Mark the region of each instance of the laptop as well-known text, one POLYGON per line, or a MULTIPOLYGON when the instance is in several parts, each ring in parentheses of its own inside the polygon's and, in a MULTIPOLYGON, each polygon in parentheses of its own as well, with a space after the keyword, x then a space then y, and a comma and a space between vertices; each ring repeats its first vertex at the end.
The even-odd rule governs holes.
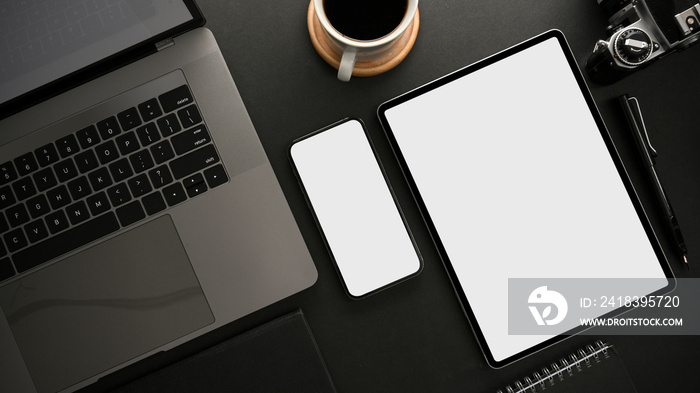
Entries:
POLYGON ((0 392, 47 392, 74 391, 154 353, 167 350, 311 286, 318 274, 294 219, 215 40, 193 0, 1 0, 0 9, 0 311, 0 392))

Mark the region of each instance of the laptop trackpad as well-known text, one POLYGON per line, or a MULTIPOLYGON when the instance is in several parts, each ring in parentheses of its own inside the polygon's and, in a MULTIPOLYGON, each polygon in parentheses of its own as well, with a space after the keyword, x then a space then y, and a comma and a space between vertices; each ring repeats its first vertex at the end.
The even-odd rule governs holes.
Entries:
POLYGON ((0 304, 5 312, 22 354, 39 392, 60 390, 159 347, 211 323, 214 319, 179 237, 169 216, 163 216, 29 276, 0 290, 0 304))

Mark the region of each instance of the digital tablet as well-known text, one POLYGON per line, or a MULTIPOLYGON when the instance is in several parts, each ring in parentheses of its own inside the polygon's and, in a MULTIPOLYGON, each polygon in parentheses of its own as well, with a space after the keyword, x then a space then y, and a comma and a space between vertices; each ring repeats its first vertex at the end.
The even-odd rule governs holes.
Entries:
MULTIPOLYGON (((378 110, 380 120, 433 238, 456 292, 489 364, 494 367, 501 367, 556 342, 577 330, 564 325, 548 326, 547 334, 509 334, 509 279, 522 278, 641 278, 658 279, 651 285, 641 284, 636 293, 643 295, 665 290, 672 284, 670 268, 634 190, 563 34, 554 29, 382 104, 378 110)), ((540 319, 547 318, 553 307, 541 310, 540 319)), ((526 313, 529 300, 527 296, 520 302, 526 313)), ((540 296, 541 288, 534 288, 530 296, 540 296)), ((560 322, 550 316, 546 324, 560 322)))

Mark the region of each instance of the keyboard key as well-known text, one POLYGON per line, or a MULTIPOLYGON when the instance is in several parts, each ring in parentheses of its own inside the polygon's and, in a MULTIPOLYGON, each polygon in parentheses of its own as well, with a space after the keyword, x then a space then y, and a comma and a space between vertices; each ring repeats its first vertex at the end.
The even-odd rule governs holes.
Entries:
POLYGON ((111 208, 107 194, 103 192, 99 193, 91 196, 86 199, 86 202, 90 211, 93 216, 97 216, 107 211, 111 208))
MULTIPOLYGON (((84 5, 78 3, 78 4, 72 6, 66 11, 66 15, 69 23, 75 23, 84 18, 87 14, 87 12, 84 5)), ((75 4, 75 2, 72 3, 75 4)))
POLYGON ((57 181, 53 171, 51 168, 47 168, 35 173, 33 176, 34 182, 36 183, 37 189, 41 192, 53 187, 57 184, 57 181))
POLYGON ((54 167, 58 180, 63 183, 68 181, 78 176, 78 171, 72 159, 68 159, 63 161, 55 165, 54 167))
POLYGON ((38 164, 35 158, 33 153, 27 153, 19 157, 14 160, 18 172, 20 176, 26 175, 38 169, 38 164))
POLYGON ((175 114, 171 114, 157 120, 157 124, 162 136, 167 137, 172 135, 182 130, 182 128, 179 123, 175 114))
POLYGON ((115 207, 119 206, 131 200, 131 196, 129 192, 128 187, 126 183, 121 183, 112 187, 107 190, 107 195, 108 195, 112 205, 115 207))
POLYGON ((129 189, 134 197, 137 198, 142 196, 152 191, 151 185, 145 173, 140 175, 132 178, 128 180, 129 189))
POLYGON ((61 37, 65 43, 69 43, 74 41, 82 37, 82 31, 78 24, 75 24, 66 26, 60 30, 61 37))
POLYGON ((220 164, 208 169, 204 171, 204 175, 208 184, 210 188, 214 188, 227 182, 228 182, 228 177, 222 165, 220 164))
POLYGON ((45 238, 49 235, 48 231, 43 221, 44 220, 38 220, 28 224, 24 227, 29 243, 35 243, 45 238))
POLYGON ((204 177, 200 172, 194 175, 184 179, 183 184, 189 197, 191 198, 201 194, 208 190, 207 184, 205 182, 204 177))
POLYGON ((98 169, 95 171, 87 175, 94 191, 98 191, 110 186, 114 183, 113 182, 110 176, 107 168, 103 167, 98 169))
POLYGON ((104 11, 100 12, 100 16, 104 25, 116 24, 124 17, 121 11, 121 8, 117 5, 107 7, 104 11))
MULTIPOLYGON (((15 0, 15 13, 10 20, 3 21, 4 26, 3 27, 4 30, 14 31, 26 28, 29 24, 28 15, 24 13, 19 13, 19 11, 23 11, 26 7, 21 7, 22 1, 15 0), (6 27, 9 26, 9 29, 6 27)), ((5 2, 2 8, 7 7, 5 2)))
POLYGON ((30 217, 24 205, 25 204, 19 204, 11 207, 6 210, 5 213, 10 226, 14 228, 27 222, 30 220, 30 217))
POLYGON ((193 126, 202 122, 202 118, 196 106, 195 105, 191 105, 185 108, 178 111, 178 117, 183 128, 188 128, 193 126))
POLYGON ((6 184, 14 180, 18 177, 12 162, 8 161, 0 165, 0 185, 6 184))
POLYGON ((10 186, 3 186, 5 187, 0 187, 0 209, 3 209, 9 206, 10 206, 16 202, 16 200, 10 188, 10 186))
POLYGON ((166 209, 166 204, 160 192, 155 192, 148 195, 142 199, 143 204, 148 215, 152 215, 157 213, 166 209))
POLYGON ((74 200, 78 200, 83 198, 89 195, 92 191, 90 187, 90 184, 85 176, 76 179, 72 181, 67 184, 71 196, 74 200))
POLYGON ((41 216, 50 212, 51 210, 49 203, 44 195, 40 194, 40 195, 30 199, 26 202, 29 213, 32 218, 37 218, 41 216))
POLYGON ((182 86, 163 94, 159 96, 159 100, 164 112, 168 113, 180 108, 182 108, 194 102, 191 94, 187 85, 182 85, 182 86))
MULTIPOLYGON (((48 26, 44 23, 34 23, 42 19, 39 15, 45 12, 45 8, 44 10, 30 15, 30 21, 31 25, 27 26, 27 35, 30 41, 30 42, 25 48, 25 55, 30 56, 37 56, 41 55, 41 47, 40 38, 48 33, 48 26)), ((33 10, 43 10, 40 8, 36 8, 33 10)))
POLYGON ((163 194, 167 203, 171 207, 186 200, 187 198, 185 191, 181 184, 179 182, 171 185, 163 189, 163 194))
POLYGON ((0 3, 0 18, 7 18, 15 14, 14 8, 12 4, 13 3, 7 2, 3 3, 0 3))
POLYGON ((154 166, 154 162, 148 150, 142 150, 138 152, 131 155, 129 159, 134 169, 135 173, 140 173, 153 167, 154 166))
POLYGON ((69 224, 68 220, 65 214, 62 210, 60 210, 46 216, 45 221, 49 230, 51 234, 55 234, 68 228, 69 224))
POLYGON ((180 155, 205 145, 212 141, 204 125, 200 125, 177 135, 172 138, 172 143, 176 153, 180 155))
POLYGON ((129 132, 116 138, 116 142, 120 152, 123 155, 127 155, 137 151, 140 147, 138 143, 136 134, 133 132, 129 132))
MULTIPOLYGON (((8 279, 12 277, 15 273, 9 258, 3 258, 1 259, 0 260, 0 281, 8 279)), ((1 244, 0 247, 2 247, 1 244)))
POLYGON ((86 222, 81 225, 59 234, 33 246, 14 254, 13 259, 18 272, 23 272, 89 243, 118 230, 119 226, 116 217, 113 213, 108 213, 86 222))
MULTIPOLYGON (((10 51, 3 54, 3 58, 2 60, 6 70, 7 69, 12 71, 19 70, 22 65, 22 55, 19 49, 17 49, 15 45, 12 45, 14 49, 10 51)), ((10 38, 18 38, 15 34, 14 37, 7 37, 10 38)))
POLYGON ((14 6, 16 11, 25 11, 34 6, 34 1, 24 0, 14 1, 14 6))
POLYGON ((77 153, 80 149, 76 137, 71 134, 56 141, 56 144, 61 157, 65 158, 73 154, 77 153))
POLYGON ((118 158, 119 154, 116 144, 111 140, 103 143, 95 148, 96 153, 99 160, 102 165, 106 164, 118 158))
POLYGON ((135 107, 133 107, 128 109, 117 114, 117 118, 121 127, 122 131, 127 131, 140 125, 141 124, 141 120, 137 111, 135 107))
POLYGON ((68 206, 65 210, 67 215, 72 225, 76 225, 80 223, 85 221, 90 218, 90 214, 86 205, 84 201, 80 201, 68 206))
POLYGON ((36 189, 30 177, 26 177, 19 180, 12 184, 13 189, 18 200, 23 200, 28 198, 36 194, 36 189))
POLYGON ((201 173, 197 173, 195 174, 182 180, 183 185, 186 189, 190 187, 194 186, 200 183, 204 182, 204 178, 202 174, 201 173))
MULTIPOLYGON (((27 28, 28 37, 30 41, 36 41, 44 35, 48 33, 48 26, 44 23, 36 23, 48 17, 48 11, 43 7, 36 7, 29 10, 28 14, 28 22, 31 23, 27 28)), ((28 3, 33 3, 33 0, 27 0, 28 3)), ((38 42, 36 43, 31 43, 40 46, 38 42)))
POLYGON ((173 179, 169 169, 165 164, 161 166, 156 168, 150 171, 149 170, 149 175, 151 182, 155 188, 160 188, 171 183, 173 179))
POLYGON ((136 132, 140 141, 142 146, 147 146, 160 140, 160 135, 156 127, 155 123, 149 123, 141 127, 137 128, 136 132))
POLYGON ((119 182, 128 178, 132 176, 133 172, 129 163, 128 159, 124 158, 113 163, 109 166, 110 172, 114 181, 115 182, 119 182))
MULTIPOLYGON (((42 55, 42 50, 40 42, 28 42, 27 44, 23 45, 20 49, 25 61, 33 61, 37 59, 42 55)), ((27 30, 28 36, 31 30, 27 30)))
POLYGON ((146 217, 146 215, 139 201, 134 201, 122 207, 121 207, 116 210, 117 215, 122 226, 127 226, 132 224, 146 217))
MULTIPOLYGON (((102 29, 102 23, 99 14, 90 14, 89 16, 79 22, 83 32, 87 35, 96 33, 102 29)), ((104 4, 104 2, 100 0, 93 1, 89 1, 86 5, 95 4, 97 3, 104 4)))
POLYGON ((173 174, 176 179, 182 178, 199 171, 220 161, 219 157, 213 145, 211 144, 174 160, 170 163, 170 167, 173 174))
POLYGON ((52 14, 46 21, 49 31, 54 32, 58 31, 64 27, 68 24, 65 14, 61 13, 59 14, 52 14))
POLYGON ((86 149, 96 145, 100 142, 100 140, 97 129, 94 125, 91 125, 83 129, 82 129, 76 133, 78 141, 79 141, 82 148, 86 149))
POLYGON ((15 252, 27 246, 28 244, 27 238, 26 238, 22 229, 18 228, 5 234, 3 238, 7 247, 10 252, 15 252))
POLYGON ((42 167, 55 163, 59 160, 59 156, 58 152, 53 144, 49 144, 35 150, 35 154, 37 158, 39 165, 42 167))
POLYGON ((66 186, 61 185, 49 191, 46 193, 48 201, 51 205, 52 209, 55 210, 63 207, 70 203, 71 201, 70 195, 66 186))
POLYGON ((42 37, 41 42, 43 48, 45 52, 50 53, 60 49, 63 45, 62 39, 60 33, 56 32, 53 32, 47 36, 42 37))
POLYGON ((85 7, 86 6, 88 13, 94 13, 103 9, 107 6, 104 0, 91 0, 84 2, 85 7))
POLYGON ((59 13, 64 10, 68 7, 66 1, 64 0, 51 0, 45 2, 47 9, 48 7, 49 14, 54 14, 59 13))
POLYGON ((96 125, 102 139, 105 140, 113 137, 122 132, 117 121, 116 117, 113 116, 108 118, 97 123, 96 125))
POLYGON ((98 167, 99 165, 98 159, 93 150, 87 150, 75 156, 75 161, 78 168, 81 174, 84 174, 98 167))
POLYGON ((152 146, 150 149, 156 163, 156 164, 160 164, 173 158, 175 155, 169 141, 165 140, 152 146))
POLYGON ((138 109, 144 121, 147 122, 152 120, 162 115, 162 112, 159 105, 157 100, 154 98, 147 101, 139 105, 138 104, 138 109))

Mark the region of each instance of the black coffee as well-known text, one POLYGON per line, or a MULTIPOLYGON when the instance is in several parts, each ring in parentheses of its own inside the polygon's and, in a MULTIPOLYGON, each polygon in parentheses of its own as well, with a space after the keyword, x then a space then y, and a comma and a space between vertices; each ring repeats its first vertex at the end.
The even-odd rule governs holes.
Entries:
POLYGON ((332 26, 340 33, 348 37, 359 40, 371 40, 378 39, 387 35, 397 28, 405 15, 408 1, 404 0, 323 0, 325 13, 332 26))

